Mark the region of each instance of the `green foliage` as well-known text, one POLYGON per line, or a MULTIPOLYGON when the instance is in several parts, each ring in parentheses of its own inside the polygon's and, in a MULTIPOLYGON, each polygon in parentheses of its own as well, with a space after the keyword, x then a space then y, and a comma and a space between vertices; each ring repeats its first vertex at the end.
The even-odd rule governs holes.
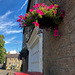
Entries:
POLYGON ((4 36, 2 35, 0 35, 0 64, 4 62, 6 51, 6 49, 4 47, 5 41, 4 40, 4 36))

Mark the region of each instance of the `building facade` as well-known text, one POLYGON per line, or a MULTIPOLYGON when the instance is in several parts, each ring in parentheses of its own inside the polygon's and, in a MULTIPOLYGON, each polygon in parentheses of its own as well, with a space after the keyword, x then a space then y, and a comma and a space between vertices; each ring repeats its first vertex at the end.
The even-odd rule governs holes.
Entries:
MULTIPOLYGON (((37 33, 37 29, 34 29, 32 33, 30 37, 28 36, 31 34, 28 34, 29 32, 27 34, 27 37, 29 40, 27 42, 27 44, 26 44, 29 51, 28 67, 28 71, 39 71, 39 70, 45 74, 43 75, 75 75, 75 34, 74 36, 75 32, 75 12, 74 14, 75 10, 75 1, 73 0, 35 0, 30 2, 30 7, 28 8, 32 8, 34 4, 38 3, 36 2, 41 3, 43 2, 48 5, 52 2, 50 1, 55 1, 55 3, 60 5, 61 8, 65 10, 65 16, 62 22, 59 26, 59 30, 62 34, 62 36, 60 37, 55 37, 50 34, 50 30, 49 32, 47 32, 44 30, 43 29, 43 34, 41 36, 36 34, 37 33), (43 56, 43 60, 41 57, 42 60, 41 61, 42 66, 43 65, 41 69, 38 69, 39 65, 38 67, 36 66, 41 64, 38 64, 39 63, 35 61, 40 58, 40 53, 42 58, 43 56), (41 43, 38 41, 40 40, 44 40, 43 41, 43 42, 41 41, 41 43), (40 49, 39 44, 41 47, 40 49), (41 53, 39 52, 40 50, 41 52, 41 53), (42 70, 43 68, 43 72, 42 70)), ((26 38, 26 35, 25 36, 26 38)))
POLYGON ((19 70, 21 66, 22 62, 22 60, 18 59, 19 55, 20 54, 9 54, 7 55, 6 56, 6 70, 7 70, 11 69, 9 70, 14 69, 12 70, 16 69, 14 70, 19 70))
MULTIPOLYGON (((43 50, 44 54, 43 53, 44 59, 44 75, 75 75, 75 0, 56 0, 56 3, 59 4, 62 9, 65 10, 65 17, 64 17, 62 22, 59 26, 59 31, 61 32, 62 36, 60 37, 54 37, 50 34, 50 30, 49 32, 46 32, 44 29, 43 40, 44 38, 43 43, 44 41, 43 45, 44 43, 43 48, 44 46, 43 50)), ((50 0, 45 0, 45 3, 48 4, 49 4, 48 1, 50 0)))

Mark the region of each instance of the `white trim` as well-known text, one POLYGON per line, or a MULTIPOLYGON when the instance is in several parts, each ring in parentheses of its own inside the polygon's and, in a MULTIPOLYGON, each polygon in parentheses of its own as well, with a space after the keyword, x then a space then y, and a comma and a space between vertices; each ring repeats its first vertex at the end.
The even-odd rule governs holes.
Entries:
POLYGON ((38 33, 38 28, 36 27, 34 29, 33 32, 29 40, 28 43, 26 43, 29 51, 29 63, 28 63, 28 70, 30 73, 31 71, 38 71, 38 72, 43 72, 43 34, 37 34, 38 33), (35 60, 34 58, 36 58, 34 56, 38 56, 38 60, 35 60), (35 69, 32 66, 34 66, 34 65, 37 66, 38 65, 38 67, 35 69), (39 46, 37 47, 37 46, 39 46), (32 64, 32 63, 34 63, 32 64), (34 60, 33 59, 34 59, 34 60), (39 62, 39 63, 38 63, 39 62))

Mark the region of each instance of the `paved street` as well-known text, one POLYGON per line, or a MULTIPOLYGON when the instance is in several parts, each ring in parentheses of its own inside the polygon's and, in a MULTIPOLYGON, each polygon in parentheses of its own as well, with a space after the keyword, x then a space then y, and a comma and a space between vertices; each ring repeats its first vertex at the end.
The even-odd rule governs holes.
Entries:
MULTIPOLYGON (((7 75, 8 72, 10 72, 10 70, 6 70, 0 69, 0 75, 7 75)), ((13 73, 15 72, 13 71, 12 71, 13 73)))

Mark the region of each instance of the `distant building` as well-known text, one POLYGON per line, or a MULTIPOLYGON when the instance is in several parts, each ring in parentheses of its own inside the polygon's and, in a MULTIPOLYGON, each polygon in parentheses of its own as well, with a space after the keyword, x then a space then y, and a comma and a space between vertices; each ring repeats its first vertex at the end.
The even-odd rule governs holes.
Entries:
POLYGON ((20 54, 9 54, 7 55, 6 56, 6 69, 9 70, 7 69, 12 69, 19 70, 21 66, 22 62, 22 60, 18 59, 19 55, 20 54))

